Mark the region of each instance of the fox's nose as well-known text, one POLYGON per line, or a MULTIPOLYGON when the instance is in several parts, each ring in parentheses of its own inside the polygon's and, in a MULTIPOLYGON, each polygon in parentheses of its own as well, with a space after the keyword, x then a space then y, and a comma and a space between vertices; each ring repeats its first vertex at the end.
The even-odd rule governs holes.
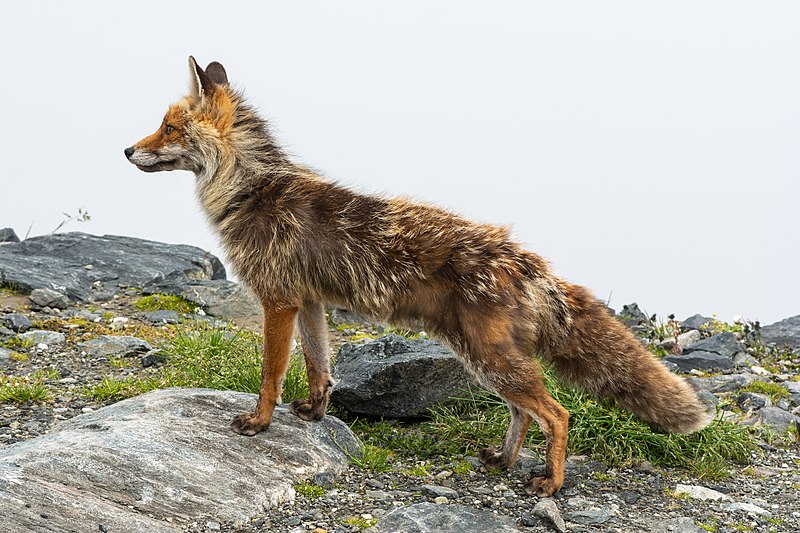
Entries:
POLYGON ((133 147, 129 147, 124 150, 125 157, 129 159, 134 154, 135 150, 133 147))

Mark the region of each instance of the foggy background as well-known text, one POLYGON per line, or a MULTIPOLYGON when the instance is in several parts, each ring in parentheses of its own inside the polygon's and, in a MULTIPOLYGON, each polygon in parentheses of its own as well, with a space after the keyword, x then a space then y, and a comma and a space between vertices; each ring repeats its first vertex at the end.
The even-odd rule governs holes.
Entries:
POLYGON ((514 235, 530 249, 550 259, 558 275, 587 286, 616 309, 635 300, 648 312, 684 318, 697 312, 730 321, 735 314, 767 323, 800 313, 798 224, 800 120, 800 4, 793 2, 366 2, 138 2, 15 2, 4 5, 0 38, 2 117, 0 124, 0 227, 13 227, 20 237, 47 234, 81 206, 93 216, 89 223, 70 223, 61 230, 126 235, 197 246, 223 255, 194 200, 193 175, 182 172, 144 174, 124 160, 123 149, 158 128, 167 105, 187 92, 189 53, 203 65, 215 59, 225 64, 230 79, 268 117, 279 139, 297 159, 362 192, 405 195, 430 201, 480 221, 513 225, 514 235))

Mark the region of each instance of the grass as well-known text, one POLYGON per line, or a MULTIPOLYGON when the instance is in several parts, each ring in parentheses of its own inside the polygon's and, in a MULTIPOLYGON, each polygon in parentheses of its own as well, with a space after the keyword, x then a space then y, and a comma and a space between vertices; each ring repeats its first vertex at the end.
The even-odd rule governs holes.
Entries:
POLYGON ((0 402, 19 403, 38 402, 47 401, 50 397, 50 391, 48 387, 44 382, 50 375, 49 373, 36 373, 32 375, 20 377, 0 375, 0 402))
POLYGON ((17 349, 21 349, 26 350, 34 346, 34 342, 30 339, 14 336, 6 339, 0 342, 0 347, 6 348, 14 350, 17 349))
POLYGON ((418 464, 408 469, 403 470, 402 473, 410 477, 426 477, 430 475, 431 466, 428 464, 418 464))
POLYGON ((739 390, 742 392, 749 392, 763 394, 768 396, 774 404, 778 402, 781 399, 790 397, 790 392, 784 387, 778 383, 770 382, 755 381, 739 390))
POLYGON ((157 377, 138 378, 134 377, 119 378, 113 377, 106 377, 99 383, 85 388, 83 392, 86 397, 98 401, 120 400, 136 396, 155 389, 170 385, 163 380, 157 377))
POLYGON ((302 481, 304 482, 296 483, 293 487, 296 493, 311 499, 315 499, 323 496, 326 492, 324 488, 319 486, 312 482, 308 481, 302 481))
POLYGON ((134 303, 134 307, 138 310, 143 311, 148 311, 171 310, 180 313, 193 313, 196 306, 191 302, 179 296, 163 294, 152 294, 139 299, 134 303))
POLYGON ((452 469, 453 473, 459 475, 466 475, 474 471, 474 467, 470 462, 465 460, 460 460, 452 469))
POLYGON ((365 518, 362 516, 358 516, 356 517, 352 517, 342 520, 343 524, 356 527, 360 530, 364 530, 373 526, 377 522, 377 518, 365 518))
POLYGON ((392 451, 386 448, 367 443, 362 446, 358 453, 350 456, 351 461, 359 468, 373 472, 387 472, 392 469, 391 460, 394 455, 392 451))

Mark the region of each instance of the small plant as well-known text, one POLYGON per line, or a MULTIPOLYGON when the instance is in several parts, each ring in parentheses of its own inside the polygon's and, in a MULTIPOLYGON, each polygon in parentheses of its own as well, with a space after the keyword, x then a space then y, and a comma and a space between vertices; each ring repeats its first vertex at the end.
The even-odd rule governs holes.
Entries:
POLYGON ((49 388, 44 384, 41 376, 36 376, 16 377, 0 375, 0 402, 24 403, 31 402, 39 402, 48 400, 50 396, 49 388))
POLYGON ((709 532, 713 533, 718 531, 719 527, 717 523, 715 522, 705 522, 697 521, 696 524, 701 528, 709 532))
POLYGON ((152 294, 139 299, 134 303, 134 307, 141 311, 148 311, 171 310, 180 313, 190 313, 194 312, 195 306, 193 303, 179 296, 163 294, 152 294))
POLYGON ((70 222, 74 221, 81 222, 87 222, 91 220, 91 216, 87 211, 82 208, 79 208, 77 214, 71 215, 65 212, 61 214, 63 214, 65 218, 58 225, 55 229, 51 231, 51 235, 55 234, 58 231, 65 225, 70 222))
POLYGON ((13 352, 9 355, 9 359, 13 361, 20 362, 26 361, 30 359, 30 358, 29 354, 22 352, 13 352))
POLYGON ((323 496, 326 492, 324 488, 319 486, 312 482, 308 481, 303 481, 294 485, 294 489, 296 493, 306 497, 310 499, 315 499, 323 496))
POLYGON ((466 475, 469 473, 474 471, 474 467, 470 462, 465 460, 461 460, 454 466, 452 470, 454 474, 461 475, 466 475))
POLYGON ((85 388, 83 392, 85 396, 94 400, 99 401, 119 400, 139 395, 165 385, 158 378, 136 378, 132 377, 124 378, 105 377, 101 382, 95 385, 85 388))
POLYGON ((15 349, 21 349, 26 350, 34 346, 34 342, 29 339, 17 336, 14 336, 0 342, 0 347, 2 347, 14 350, 15 349))
POLYGON ((393 455, 390 450, 369 444, 364 444, 360 451, 350 457, 351 461, 359 468, 373 472, 387 472, 391 470, 390 460, 393 455))
POLYGON ((773 403, 777 403, 780 399, 791 397, 789 391, 784 387, 778 383, 761 381, 753 381, 753 382, 739 390, 741 391, 764 394, 768 396, 773 403))
POLYGON ((410 477, 426 477, 430 475, 430 465, 426 464, 417 464, 410 468, 403 471, 402 473, 410 477))
POLYGON ((372 517, 366 518, 362 515, 363 516, 352 517, 342 520, 342 523, 347 525, 356 527, 360 530, 364 530, 373 526, 377 522, 377 518, 372 517))

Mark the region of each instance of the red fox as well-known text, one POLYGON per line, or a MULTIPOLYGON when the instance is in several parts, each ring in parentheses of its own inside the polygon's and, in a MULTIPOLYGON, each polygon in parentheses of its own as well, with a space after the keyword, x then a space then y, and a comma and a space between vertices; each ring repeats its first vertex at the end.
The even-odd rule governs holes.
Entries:
POLYGON ((190 88, 188 96, 170 106, 158 130, 124 151, 129 161, 144 171, 188 170, 196 174, 196 192, 206 216, 220 238, 232 268, 263 304, 264 350, 261 387, 255 411, 235 417, 230 426, 241 435, 254 435, 268 428, 287 367, 296 321, 299 325, 311 398, 292 402, 290 410, 304 421, 320 420, 326 412, 331 377, 324 303, 336 304, 394 323, 419 323, 451 347, 478 381, 508 402, 512 420, 502 446, 481 450, 478 457, 489 466, 506 468, 515 462, 530 425, 535 419, 547 439, 545 477, 533 477, 524 485, 528 493, 547 497, 562 488, 569 413, 547 392, 536 356, 550 364, 562 380, 603 397, 610 397, 661 431, 688 433, 704 428, 711 417, 688 383, 668 371, 587 289, 555 277, 546 261, 511 241, 506 228, 472 222, 437 207, 398 198, 386 198, 355 193, 292 161, 272 137, 267 124, 229 83, 223 65, 213 61, 204 71, 190 56, 190 88))

